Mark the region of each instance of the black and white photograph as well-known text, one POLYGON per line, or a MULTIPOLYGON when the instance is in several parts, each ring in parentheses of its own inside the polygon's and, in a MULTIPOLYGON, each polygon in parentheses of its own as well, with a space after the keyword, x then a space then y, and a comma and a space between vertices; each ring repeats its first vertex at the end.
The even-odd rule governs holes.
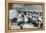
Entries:
POLYGON ((41 5, 37 5, 27 4, 18 4, 10 3, 8 4, 9 8, 8 6, 9 14, 9 23, 8 21, 9 25, 9 29, 25 29, 38 28, 42 28, 43 26, 43 17, 42 6, 41 5))

